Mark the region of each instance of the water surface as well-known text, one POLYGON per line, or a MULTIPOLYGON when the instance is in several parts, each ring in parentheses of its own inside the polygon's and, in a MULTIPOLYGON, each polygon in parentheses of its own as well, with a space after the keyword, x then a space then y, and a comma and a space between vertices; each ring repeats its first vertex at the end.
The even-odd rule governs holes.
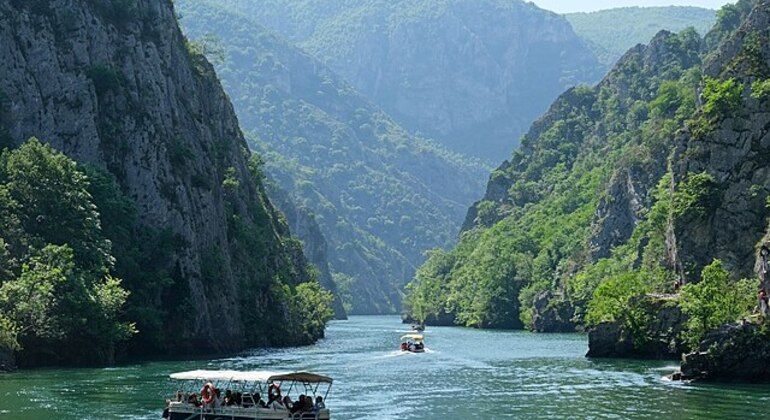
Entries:
POLYGON ((170 372, 197 369, 227 369, 308 370, 332 376, 335 382, 327 405, 336 419, 376 418, 381 419, 434 419, 501 418, 739 418, 764 415, 770 401, 770 385, 686 385, 662 380, 675 366, 675 362, 662 362, 586 359, 587 337, 580 334, 536 334, 525 332, 484 331, 447 327, 430 327, 426 333, 427 354, 411 354, 394 351, 404 327, 397 317, 375 317, 363 316, 329 323, 327 338, 315 345, 301 348, 255 350, 232 358, 198 361, 153 362, 103 369, 52 369, 30 370, 0 376, 0 419, 56 419, 159 418, 164 398, 177 387, 167 377, 170 372))

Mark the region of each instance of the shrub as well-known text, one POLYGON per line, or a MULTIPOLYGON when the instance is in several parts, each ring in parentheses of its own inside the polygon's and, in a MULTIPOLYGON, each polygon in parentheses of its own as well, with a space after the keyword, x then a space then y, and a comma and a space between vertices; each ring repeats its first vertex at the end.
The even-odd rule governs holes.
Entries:
POLYGON ((741 105, 744 86, 733 78, 722 81, 707 77, 703 93, 703 98, 705 102, 703 109, 704 113, 712 118, 716 118, 734 116, 741 105))
POLYGON ((770 97, 770 79, 766 79, 764 80, 758 80, 752 83, 751 90, 752 90, 751 97, 757 100, 762 100, 770 97))

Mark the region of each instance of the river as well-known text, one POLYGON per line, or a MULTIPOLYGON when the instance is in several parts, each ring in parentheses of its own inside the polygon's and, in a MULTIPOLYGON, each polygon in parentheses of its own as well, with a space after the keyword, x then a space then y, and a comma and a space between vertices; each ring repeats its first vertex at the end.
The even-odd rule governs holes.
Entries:
POLYGON ((580 334, 535 334, 526 332, 488 331, 450 327, 430 327, 426 333, 427 354, 405 354, 395 351, 400 333, 405 330, 398 317, 380 316, 356 316, 347 321, 334 321, 329 324, 326 338, 313 346, 283 349, 260 349, 230 358, 192 361, 152 362, 102 369, 46 369, 28 370, 0 376, 0 419, 58 419, 159 418, 164 398, 176 388, 167 375, 176 371, 200 369, 308 370, 332 376, 335 382, 327 404, 336 419, 378 418, 387 419, 535 418, 635 417, 644 418, 739 418, 763 415, 770 401, 770 386, 746 385, 681 384, 664 381, 661 377, 675 368, 674 362, 585 359, 588 338, 580 334))

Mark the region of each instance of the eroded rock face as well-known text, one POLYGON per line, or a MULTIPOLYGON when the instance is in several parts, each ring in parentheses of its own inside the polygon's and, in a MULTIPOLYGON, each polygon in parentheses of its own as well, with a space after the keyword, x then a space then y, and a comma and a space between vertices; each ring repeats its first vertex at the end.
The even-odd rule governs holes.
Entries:
MULTIPOLYGON (((169 0, 140 0, 129 2, 66 0, 31 2, 0 0, 0 89, 6 98, 4 118, 12 141, 17 144, 35 135, 79 162, 101 166, 114 174, 125 193, 135 201, 142 225, 172 232, 176 245, 167 267, 177 284, 170 295, 155 297, 168 313, 168 349, 175 352, 236 350, 248 345, 281 344, 257 332, 255 320, 274 323, 284 322, 289 315, 285 303, 274 298, 269 289, 279 271, 287 284, 308 280, 304 255, 282 243, 289 233, 246 164, 249 155, 234 112, 210 65, 202 57, 189 53, 169 0), (259 241, 247 245, 239 239, 239 232, 258 232, 259 241), (236 231, 235 219, 244 231, 236 231), (230 188, 222 186, 227 177, 230 188)), ((297 341, 288 331, 286 344, 297 341)))
POLYGON ((725 79, 734 78, 744 86, 740 107, 732 112, 720 115, 711 131, 701 136, 688 132, 681 135, 674 159, 674 174, 677 181, 685 180, 691 174, 708 173, 714 181, 709 190, 710 198, 703 203, 703 211, 695 214, 686 214, 675 221, 678 257, 688 281, 699 279, 701 269, 715 258, 720 259, 735 278, 754 277, 757 261, 756 245, 766 236, 768 211, 765 201, 770 193, 770 168, 767 163, 770 152, 770 103, 767 98, 761 99, 751 98, 749 87, 754 80, 770 76, 770 2, 760 1, 735 34, 724 42, 704 63, 704 73, 711 77, 725 79), (752 43, 757 43, 758 48, 753 48, 752 43))
POLYGON ((765 326, 752 323, 740 323, 727 325, 708 334, 696 351, 686 354, 682 357, 681 374, 681 379, 718 380, 735 380, 759 382, 765 382, 770 381, 770 334, 765 326))
POLYGON ((574 332, 576 328, 576 324, 572 321, 574 314, 574 308, 565 299, 557 299, 551 291, 545 291, 536 296, 534 302, 533 330, 537 332, 574 332))
POLYGON ((674 296, 652 295, 645 295, 631 300, 630 304, 644 311, 651 322, 644 325, 645 331, 640 334, 636 333, 636 340, 626 328, 622 322, 610 322, 600 324, 589 330, 589 350, 586 357, 642 358, 651 359, 678 359, 684 350, 684 344, 681 339, 681 332, 687 319, 677 304, 674 296))

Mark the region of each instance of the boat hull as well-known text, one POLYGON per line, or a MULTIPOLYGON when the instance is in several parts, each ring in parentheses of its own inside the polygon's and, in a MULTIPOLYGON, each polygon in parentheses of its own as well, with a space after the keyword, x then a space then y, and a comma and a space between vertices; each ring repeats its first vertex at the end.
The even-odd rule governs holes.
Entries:
POLYGON ((317 413, 298 413, 292 414, 286 411, 265 409, 253 409, 231 408, 218 409, 213 412, 203 412, 199 409, 187 408, 180 407, 168 410, 169 420, 330 420, 330 414, 328 410, 322 410, 317 413))

